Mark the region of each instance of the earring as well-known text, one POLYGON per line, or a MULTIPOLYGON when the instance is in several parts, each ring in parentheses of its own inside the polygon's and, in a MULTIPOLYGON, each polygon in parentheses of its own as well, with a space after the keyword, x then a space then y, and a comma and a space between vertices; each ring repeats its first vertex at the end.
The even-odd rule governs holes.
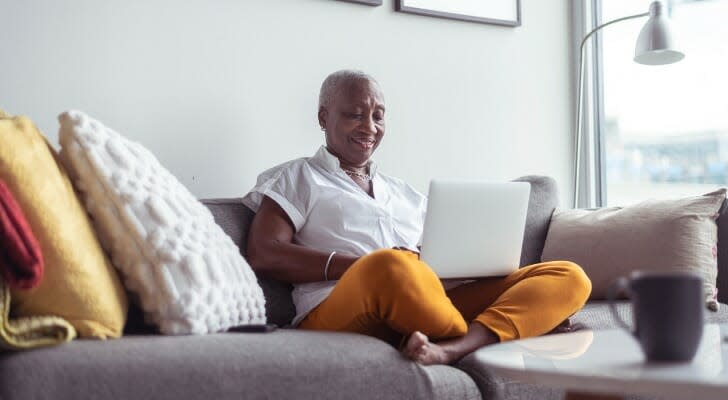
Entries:
POLYGON ((320 130, 325 132, 326 129, 323 127, 319 128, 322 129, 320 130))

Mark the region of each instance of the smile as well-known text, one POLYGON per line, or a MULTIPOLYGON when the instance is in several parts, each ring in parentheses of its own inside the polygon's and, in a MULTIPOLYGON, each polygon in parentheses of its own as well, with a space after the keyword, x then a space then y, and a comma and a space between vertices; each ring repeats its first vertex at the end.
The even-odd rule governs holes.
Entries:
POLYGON ((357 144, 363 149, 367 150, 373 148, 375 141, 373 138, 359 137, 361 138, 351 138, 351 141, 357 144))

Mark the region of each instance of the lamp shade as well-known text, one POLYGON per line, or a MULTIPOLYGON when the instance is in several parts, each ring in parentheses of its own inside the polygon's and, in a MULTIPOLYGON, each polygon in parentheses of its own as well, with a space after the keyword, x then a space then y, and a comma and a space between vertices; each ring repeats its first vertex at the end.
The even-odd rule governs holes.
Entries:
POLYGON ((672 33, 669 20, 664 6, 660 1, 655 1, 650 5, 649 18, 643 27, 638 37, 636 45, 634 61, 641 64, 650 65, 658 65, 674 63, 683 59, 684 55, 681 51, 677 50, 676 42, 672 33))

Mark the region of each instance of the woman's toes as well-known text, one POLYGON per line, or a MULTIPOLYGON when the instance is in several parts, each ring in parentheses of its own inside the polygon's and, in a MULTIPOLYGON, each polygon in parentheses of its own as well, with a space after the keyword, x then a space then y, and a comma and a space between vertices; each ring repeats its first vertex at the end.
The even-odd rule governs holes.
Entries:
POLYGON ((444 350, 440 345, 430 342, 428 337, 419 331, 417 331, 411 334, 404 348, 402 351, 403 355, 410 359, 423 365, 441 364, 445 364, 449 363, 444 350))
POLYGON ((416 332, 412 333, 406 344, 405 349, 406 350, 411 353, 415 353, 424 347, 429 341, 427 336, 418 331, 414 331, 416 332))

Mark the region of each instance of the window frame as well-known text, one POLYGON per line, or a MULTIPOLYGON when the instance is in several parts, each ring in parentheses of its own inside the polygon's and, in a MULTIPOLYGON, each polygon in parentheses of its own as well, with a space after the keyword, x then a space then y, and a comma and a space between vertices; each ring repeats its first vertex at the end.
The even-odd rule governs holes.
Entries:
MULTIPOLYGON (((592 68, 592 73, 594 89, 593 99, 594 111, 595 151, 595 202, 597 207, 604 207, 607 203, 606 160, 605 116, 604 97, 604 74, 602 32, 601 30, 595 34, 593 46, 594 46, 592 68)), ((592 0, 592 19, 595 25, 593 26, 598 26, 605 22, 602 19, 602 0, 592 0)))
MULTIPOLYGON (((577 208, 588 208, 601 207, 606 204, 606 162, 604 128, 604 116, 602 34, 603 30, 599 29, 586 42, 584 48, 584 67, 582 79, 582 104, 581 139, 580 148, 576 150, 574 142, 574 151, 580 152, 579 172, 579 188, 577 208)), ((580 45, 585 36, 595 28, 602 24, 601 0, 579 0, 574 2, 572 10, 573 34, 572 43, 573 47, 574 99, 574 120, 578 111, 578 98, 581 49, 580 45)), ((575 140, 578 121, 575 121, 573 137, 575 140)), ((576 170, 571 172, 576 175, 576 170)))

